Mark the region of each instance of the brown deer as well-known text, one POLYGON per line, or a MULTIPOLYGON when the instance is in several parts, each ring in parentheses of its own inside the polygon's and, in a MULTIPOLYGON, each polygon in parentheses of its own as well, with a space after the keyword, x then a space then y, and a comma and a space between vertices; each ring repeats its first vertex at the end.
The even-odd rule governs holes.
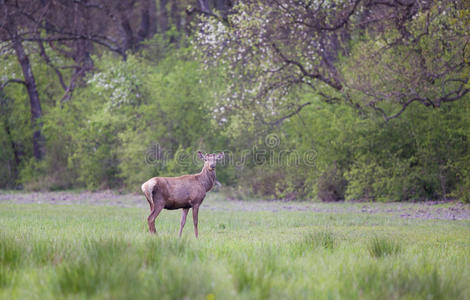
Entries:
POLYGON ((170 210, 179 209, 183 209, 182 214, 179 235, 181 237, 186 218, 190 208, 192 207, 195 236, 198 237, 198 215, 199 207, 203 201, 207 193, 213 186, 215 182, 216 174, 215 170, 217 161, 224 157, 224 153, 212 154, 204 154, 198 150, 198 157, 204 161, 203 169, 200 173, 191 175, 185 175, 178 177, 156 177, 152 178, 146 182, 141 187, 150 206, 151 213, 148 218, 149 231, 156 234, 155 224, 155 220, 163 208, 170 210))

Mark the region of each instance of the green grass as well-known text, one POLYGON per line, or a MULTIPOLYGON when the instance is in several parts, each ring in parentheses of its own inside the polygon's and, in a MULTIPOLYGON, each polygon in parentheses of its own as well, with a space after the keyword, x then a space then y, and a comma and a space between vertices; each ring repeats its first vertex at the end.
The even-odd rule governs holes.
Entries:
POLYGON ((383 237, 374 236, 369 242, 368 249, 371 256, 378 258, 381 257, 388 255, 392 255, 396 254, 400 252, 401 248, 400 244, 396 241, 383 237))
MULTIPOLYGON (((240 210, 214 211, 202 207, 200 211, 200 239, 196 240, 193 233, 192 220, 189 216, 182 240, 178 238, 180 211, 163 211, 156 221, 158 235, 154 236, 147 233, 146 219, 149 209, 78 205, 17 204, 0 204, 0 299, 292 299, 470 299, 470 221, 454 221, 407 219, 385 213, 372 215, 355 213, 316 213, 309 211, 244 211, 240 210)), ((217 206, 223 206, 225 202, 217 202, 217 206)), ((249 202, 246 206, 258 204, 249 202)))

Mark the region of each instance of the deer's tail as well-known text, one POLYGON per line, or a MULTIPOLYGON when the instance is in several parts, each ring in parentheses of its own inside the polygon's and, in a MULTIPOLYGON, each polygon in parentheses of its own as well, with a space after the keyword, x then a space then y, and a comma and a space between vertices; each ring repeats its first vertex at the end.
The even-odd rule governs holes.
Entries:
POLYGON ((153 190, 155 184, 153 180, 150 180, 146 182, 141 186, 141 188, 150 206, 150 210, 153 211, 153 208, 154 206, 152 194, 153 190))

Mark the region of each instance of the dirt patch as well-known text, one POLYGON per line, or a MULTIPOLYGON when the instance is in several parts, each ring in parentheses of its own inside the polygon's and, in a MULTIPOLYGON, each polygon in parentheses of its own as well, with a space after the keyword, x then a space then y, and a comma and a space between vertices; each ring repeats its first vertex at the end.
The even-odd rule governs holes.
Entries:
MULTIPOLYGON (((470 205, 455 201, 443 202, 401 203, 354 203, 344 202, 326 203, 304 202, 258 201, 226 200, 222 194, 212 192, 208 194, 203 204, 204 209, 219 211, 269 211, 275 213, 281 211, 308 211, 320 213, 342 213, 375 214, 393 215, 398 217, 407 218, 453 220, 470 220, 470 205)), ((135 194, 121 194, 110 190, 97 192, 35 192, 29 193, 0 191, 0 203, 8 203, 29 204, 33 203, 40 204, 69 205, 73 204, 96 205, 105 205, 123 207, 137 207, 148 208, 148 204, 143 195, 135 194)))
POLYGON ((92 192, 43 192, 21 193, 16 192, 10 193, 4 192, 0 194, 0 203, 5 202, 11 203, 28 204, 36 203, 37 204, 46 204, 69 205, 74 204, 97 205, 104 205, 128 207, 140 207, 149 206, 144 196, 133 194, 119 194, 113 191, 107 190, 108 191, 92 192))

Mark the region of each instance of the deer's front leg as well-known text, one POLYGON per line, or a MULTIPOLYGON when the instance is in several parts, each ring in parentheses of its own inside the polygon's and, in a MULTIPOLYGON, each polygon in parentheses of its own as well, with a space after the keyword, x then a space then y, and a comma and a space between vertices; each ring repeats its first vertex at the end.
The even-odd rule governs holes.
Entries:
POLYGON ((192 209, 193 216, 194 228, 196 238, 198 238, 198 214, 199 206, 194 206, 192 209))
POLYGON ((183 229, 185 225, 187 215, 189 211, 189 208, 183 208, 181 220, 179 235, 179 237, 181 237, 183 229))

